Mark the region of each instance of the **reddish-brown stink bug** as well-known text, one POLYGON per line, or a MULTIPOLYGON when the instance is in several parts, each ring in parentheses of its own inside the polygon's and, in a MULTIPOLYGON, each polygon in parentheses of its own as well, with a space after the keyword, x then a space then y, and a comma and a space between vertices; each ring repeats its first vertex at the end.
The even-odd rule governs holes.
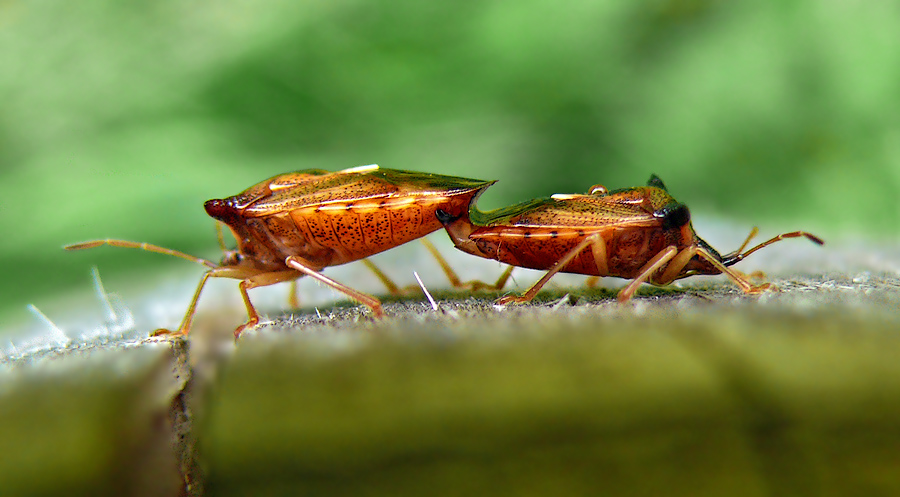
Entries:
POLYGON ((310 276, 369 307, 376 316, 382 316, 381 302, 375 297, 353 289, 320 273, 324 268, 362 259, 429 234, 442 227, 435 214, 438 210, 450 216, 462 216, 476 197, 493 182, 440 175, 385 169, 372 165, 335 172, 307 170, 284 174, 265 180, 232 197, 207 201, 204 206, 209 215, 228 226, 237 240, 237 249, 226 252, 220 264, 154 245, 111 239, 90 241, 67 246, 67 250, 85 249, 104 245, 141 249, 179 257, 206 265, 210 268, 202 277, 181 324, 176 331, 158 330, 155 334, 186 335, 189 331, 199 297, 208 277, 240 278, 239 289, 248 314, 248 321, 235 330, 235 339, 246 327, 258 324, 259 316, 248 296, 248 289, 297 279, 304 275, 310 276))
POLYGON ((593 186, 588 194, 562 194, 531 201, 485 213, 478 211, 473 204, 469 211, 457 215, 441 210, 435 212, 457 248, 467 253, 521 267, 543 270, 548 272, 522 295, 502 297, 497 303, 529 302, 551 277, 559 272, 618 277, 633 280, 617 294, 620 302, 629 300, 643 281, 661 286, 692 275, 726 274, 746 293, 758 293, 770 287, 769 283, 754 286, 745 275, 728 268, 759 249, 786 238, 805 237, 820 245, 824 242, 814 235, 801 231, 781 234, 748 250, 743 250, 757 231, 755 227, 740 249, 722 256, 693 231, 688 207, 671 197, 662 181, 653 174, 646 186, 609 191, 601 185, 593 186))

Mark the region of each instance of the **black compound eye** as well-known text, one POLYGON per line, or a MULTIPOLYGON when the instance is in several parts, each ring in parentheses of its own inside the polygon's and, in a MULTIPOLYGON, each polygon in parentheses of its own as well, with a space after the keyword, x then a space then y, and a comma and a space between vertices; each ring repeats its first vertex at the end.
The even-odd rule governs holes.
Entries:
POLYGON ((244 261, 245 255, 235 250, 230 250, 225 252, 221 261, 220 266, 235 266, 240 264, 243 259, 244 261))
POLYGON ((654 213, 654 216, 662 220, 662 227, 665 229, 679 228, 690 222, 690 215, 687 205, 676 203, 671 203, 654 213))

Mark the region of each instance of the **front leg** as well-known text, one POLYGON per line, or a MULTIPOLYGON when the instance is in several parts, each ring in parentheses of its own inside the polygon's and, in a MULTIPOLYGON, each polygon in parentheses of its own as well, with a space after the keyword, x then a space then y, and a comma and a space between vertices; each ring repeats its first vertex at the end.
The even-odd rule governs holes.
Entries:
MULTIPOLYGON (((151 336, 185 336, 189 333, 193 320, 199 298, 209 278, 246 278, 248 273, 245 269, 231 266, 215 267, 203 274, 180 325, 176 330, 158 329, 151 333, 151 336)), ((249 304, 249 299, 245 301, 249 304)))
POLYGON ((234 337, 236 341, 245 328, 256 326, 259 321, 259 315, 249 298, 247 291, 252 288, 271 285, 282 282, 295 280, 301 275, 292 269, 285 271, 281 271, 262 273, 246 278, 239 283, 239 289, 248 314, 248 321, 234 329, 234 337))
POLYGON ((627 286, 620 291, 618 298, 619 302, 625 302, 631 298, 641 283, 648 281, 655 285, 666 285, 679 278, 683 270, 693 257, 697 255, 709 262, 721 272, 729 277, 746 293, 759 293, 765 290, 774 288, 771 284, 753 285, 747 276, 742 274, 727 267, 707 250, 696 245, 691 245, 677 252, 676 246, 671 246, 662 251, 644 266, 638 276, 627 286), (665 266, 661 274, 653 274, 665 266))
POLYGON ((766 290, 771 290, 778 291, 778 288, 770 283, 763 283, 759 285, 753 285, 750 280, 750 277, 732 269, 726 266, 704 248, 698 247, 697 254, 708 261, 715 267, 730 278, 746 293, 755 294, 760 293, 766 290))

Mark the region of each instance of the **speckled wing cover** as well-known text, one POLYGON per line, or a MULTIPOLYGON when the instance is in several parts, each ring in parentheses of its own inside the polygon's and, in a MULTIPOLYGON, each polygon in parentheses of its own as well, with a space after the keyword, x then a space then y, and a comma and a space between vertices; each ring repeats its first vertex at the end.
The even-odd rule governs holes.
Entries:
POLYGON ((271 178, 249 188, 235 197, 237 208, 241 209, 244 217, 260 217, 269 216, 274 212, 326 207, 330 204, 344 205, 349 203, 378 201, 380 206, 389 206, 391 198, 401 202, 408 202, 416 197, 438 196, 443 197, 487 187, 494 182, 431 174, 378 168, 371 166, 336 172, 313 169, 284 174, 271 178), (387 201, 386 205, 379 202, 387 201))
POLYGON ((597 229, 626 226, 633 227, 652 226, 658 224, 659 220, 654 214, 658 209, 675 200, 662 189, 650 187, 640 187, 615 191, 603 194, 568 194, 538 199, 485 213, 477 212, 470 212, 470 216, 475 224, 486 227, 505 226, 544 228, 572 228, 597 229))

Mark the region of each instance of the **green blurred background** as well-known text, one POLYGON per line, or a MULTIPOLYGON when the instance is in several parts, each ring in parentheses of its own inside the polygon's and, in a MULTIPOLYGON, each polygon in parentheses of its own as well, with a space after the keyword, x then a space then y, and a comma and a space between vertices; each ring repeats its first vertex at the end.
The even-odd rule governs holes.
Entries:
POLYGON ((62 253, 62 244, 103 236, 147 241, 214 258, 218 251, 211 222, 202 209, 203 200, 227 196, 276 173, 313 167, 335 170, 364 164, 498 180, 479 205, 490 208, 558 192, 583 192, 597 182, 613 188, 645 183, 650 173, 660 174, 676 197, 700 212, 774 229, 808 229, 820 234, 896 242, 900 228, 900 3, 797 0, 454 1, 450 2, 336 0, 84 2, 6 0, 0 2, 0 252, 4 265, 0 318, 24 314, 24 304, 46 302, 52 294, 87 287, 89 265, 99 262, 105 277, 172 266, 167 259, 111 249, 89 255, 62 253))

